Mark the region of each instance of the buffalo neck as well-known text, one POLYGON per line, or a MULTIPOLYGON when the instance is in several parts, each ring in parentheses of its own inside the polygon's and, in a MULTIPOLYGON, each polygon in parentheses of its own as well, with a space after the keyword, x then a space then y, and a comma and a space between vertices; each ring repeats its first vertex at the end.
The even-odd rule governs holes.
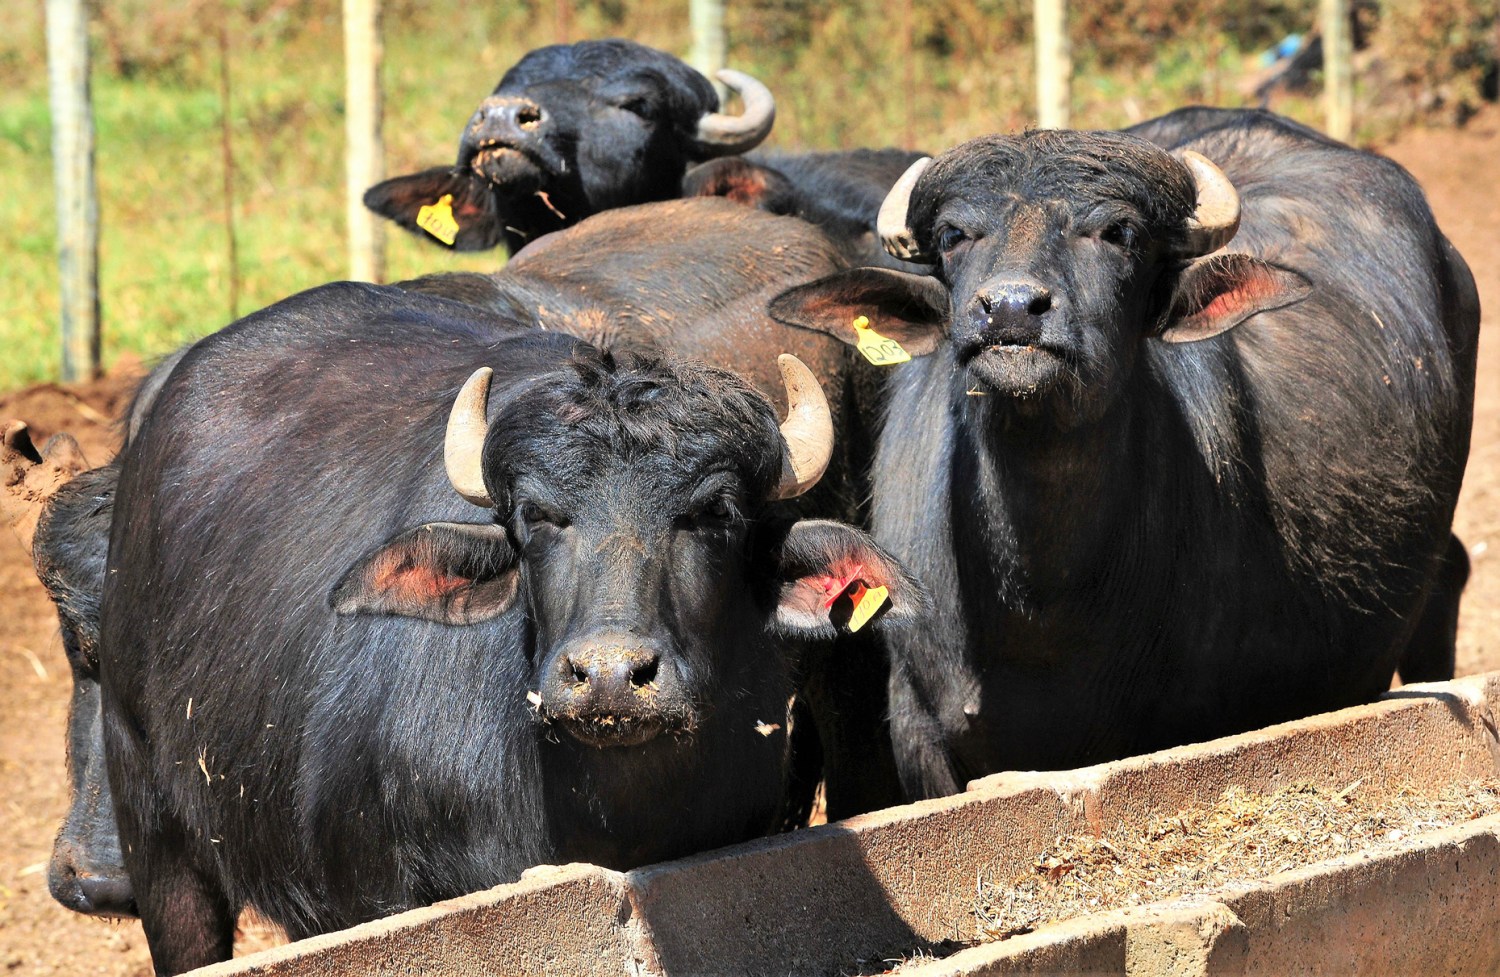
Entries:
POLYGON ((986 395, 960 371, 949 394, 957 414, 957 440, 950 470, 956 546, 970 551, 960 565, 986 567, 992 602, 996 596, 1011 613, 1029 620, 1084 588, 1092 571, 1118 559, 1120 548, 1147 520, 1145 511, 1159 494, 1150 458, 1158 454, 1144 447, 1159 440, 1149 423, 1160 411, 1141 409, 1142 400, 1129 391, 1095 422, 1061 431, 1042 417, 1025 416, 996 395, 986 395))

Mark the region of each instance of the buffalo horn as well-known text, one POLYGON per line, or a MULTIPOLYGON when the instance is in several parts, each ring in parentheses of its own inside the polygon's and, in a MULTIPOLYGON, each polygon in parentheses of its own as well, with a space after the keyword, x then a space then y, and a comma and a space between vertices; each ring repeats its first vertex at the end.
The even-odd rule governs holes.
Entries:
POLYGON ((788 414, 780 429, 783 446, 781 479, 773 498, 784 499, 799 496, 812 488, 823 475, 830 461, 834 438, 832 420, 826 398, 816 377, 804 363, 793 355, 784 353, 777 357, 788 399, 788 414))
POLYGON ((700 152, 709 158, 743 153, 755 147, 769 135, 775 119, 775 101, 769 89, 750 75, 729 69, 717 71, 717 78, 740 96, 744 104, 744 112, 738 116, 721 113, 705 113, 698 122, 696 137, 700 152))
POLYGON ((1196 257, 1216 251, 1233 238, 1239 226, 1240 216, 1239 195, 1231 182, 1215 164, 1198 152, 1186 151, 1182 154, 1182 160, 1193 176, 1197 190, 1197 205, 1194 214, 1188 219, 1183 253, 1184 257, 1196 257))
POLYGON ((487 431, 487 404, 492 370, 486 366, 475 371, 463 385, 450 412, 445 438, 444 458, 447 475, 456 492, 471 504, 492 509, 494 505, 484 484, 482 465, 483 448, 487 431))
POLYGON ((931 157, 923 157, 912 164, 894 184, 884 200, 878 212, 876 230, 887 253, 901 260, 919 262, 928 259, 920 250, 914 234, 908 225, 907 215, 911 192, 918 179, 932 162, 931 157))

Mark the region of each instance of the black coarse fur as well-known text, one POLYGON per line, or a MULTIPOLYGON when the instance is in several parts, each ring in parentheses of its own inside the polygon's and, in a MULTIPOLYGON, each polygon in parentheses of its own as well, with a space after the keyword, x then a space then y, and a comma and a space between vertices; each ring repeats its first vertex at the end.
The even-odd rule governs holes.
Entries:
POLYGON ((876 216, 892 185, 923 153, 889 148, 802 153, 760 152, 705 163, 687 172, 683 185, 684 196, 723 196, 770 212, 798 217, 822 228, 838 245, 850 264, 904 268, 911 267, 887 255, 876 233, 876 216))
MULTIPOLYGON (((948 302, 912 303, 942 340, 934 354, 900 369, 875 464, 874 534, 925 581, 937 598, 938 626, 894 639, 893 728, 904 782, 914 796, 945 793, 994 770, 1074 767, 1371 700, 1410 662, 1428 679, 1452 671, 1452 627, 1466 562, 1449 529, 1469 446, 1479 305, 1469 270, 1435 225, 1419 187, 1395 163, 1345 147, 1264 112, 1194 110, 1138 127, 1135 133, 1208 156, 1239 190, 1243 222, 1222 256, 1174 258, 1194 196, 1186 170, 1158 148, 1128 134, 1051 132, 979 139, 938 158, 914 189, 907 218, 921 246, 939 255, 948 302)), ((772 305, 789 322, 794 295, 772 305)), ((908 278, 912 296, 937 287, 908 278)))
POLYGON ((71 804, 59 831, 48 868, 49 891, 57 901, 77 912, 110 917, 134 916, 134 902, 118 838, 104 760, 100 719, 98 646, 99 600, 103 589, 109 532, 118 468, 113 465, 80 473, 47 502, 33 544, 38 576, 56 605, 63 645, 72 673, 72 699, 69 710, 67 758, 71 804))

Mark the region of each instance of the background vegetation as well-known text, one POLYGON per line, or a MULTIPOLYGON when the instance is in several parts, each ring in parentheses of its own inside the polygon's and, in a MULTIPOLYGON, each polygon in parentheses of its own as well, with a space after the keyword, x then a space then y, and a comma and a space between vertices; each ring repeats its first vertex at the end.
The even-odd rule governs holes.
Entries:
MULTIPOLYGON (((94 89, 102 228, 102 301, 106 365, 125 355, 151 358, 289 293, 344 275, 342 45, 339 0, 97 0, 93 11, 94 89), (231 277, 228 213, 232 213, 239 254, 231 277)), ((729 0, 730 63, 770 83, 781 105, 772 145, 787 148, 908 145, 936 151, 979 133, 1023 127, 1031 120, 1031 0, 729 0)), ((533 46, 588 37, 626 36, 685 56, 689 48, 686 1, 590 0, 477 4, 437 0, 387 0, 385 7, 387 172, 394 174, 452 161, 461 125, 506 68, 533 46)), ((1263 50, 1315 23, 1316 0, 1074 0, 1071 21, 1075 50, 1074 125, 1115 128, 1191 102, 1246 105, 1263 50)), ((54 377, 58 369, 56 271, 43 3, 11 4, 0 48, 0 299, 0 389, 54 377)), ((1360 140, 1370 141, 1416 119, 1459 123, 1493 92, 1498 0, 1384 0, 1359 11, 1367 46, 1358 63, 1360 140)), ((495 269, 499 254, 457 258, 398 231, 391 234, 388 273, 394 279, 439 269, 495 269)), ((1322 116, 1313 91, 1279 97, 1273 107, 1315 125, 1322 116)))

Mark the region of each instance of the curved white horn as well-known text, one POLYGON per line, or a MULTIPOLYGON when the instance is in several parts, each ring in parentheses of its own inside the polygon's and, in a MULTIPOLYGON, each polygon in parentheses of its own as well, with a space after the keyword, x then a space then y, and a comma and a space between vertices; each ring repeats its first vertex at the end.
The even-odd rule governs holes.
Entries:
POLYGON ((492 370, 486 366, 475 371, 462 387, 450 412, 444 444, 444 463, 449 480, 458 494, 473 505, 492 509, 494 504, 485 487, 482 469, 482 457, 487 428, 487 404, 492 370))
POLYGON ((744 112, 738 116, 719 113, 706 113, 699 119, 696 136, 699 152, 707 158, 742 153, 755 147, 770 134, 775 118, 775 100, 768 88, 750 75, 729 69, 717 71, 717 78, 740 96, 744 104, 744 112))
POLYGON ((1232 239, 1238 229, 1240 220, 1240 205, 1238 192, 1219 167, 1202 155, 1193 151, 1185 151, 1181 158, 1193 176, 1197 189, 1197 204, 1195 212, 1187 221, 1183 256, 1196 257, 1218 250, 1232 239))
POLYGON ((888 193, 880 208, 877 216, 876 229, 885 250, 893 256, 901 260, 918 262, 927 261, 927 256, 922 253, 908 224, 907 215, 911 192, 918 179, 932 162, 932 157, 922 157, 911 165, 896 182, 888 193))
POLYGON ((788 414, 780 429, 783 446, 781 479, 772 498, 781 499, 791 498, 809 491, 824 474, 831 458, 834 441, 834 434, 831 416, 826 398, 816 377, 804 363, 793 355, 784 353, 777 358, 788 400, 788 414))

